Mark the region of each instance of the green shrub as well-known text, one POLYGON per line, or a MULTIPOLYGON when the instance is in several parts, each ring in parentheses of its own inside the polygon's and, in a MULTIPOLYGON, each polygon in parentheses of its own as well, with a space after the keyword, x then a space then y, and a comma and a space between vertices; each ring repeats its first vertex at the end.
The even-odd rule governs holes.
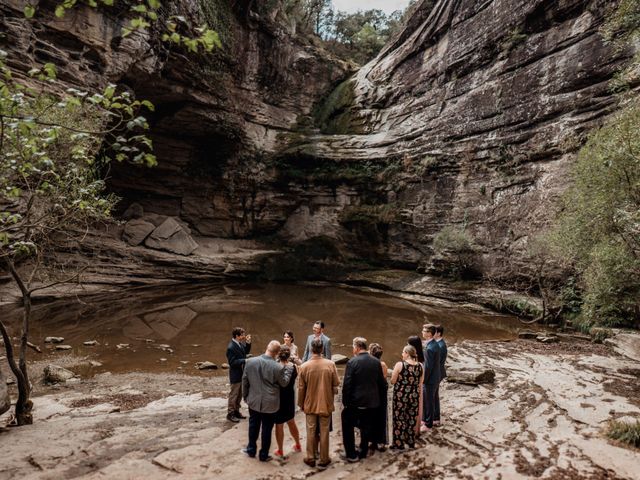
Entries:
POLYGON ((597 327, 593 327, 589 330, 589 334, 593 343, 602 344, 607 338, 611 338, 614 335, 612 330, 608 328, 597 327))
POLYGON ((640 448, 640 421, 636 421, 635 424, 626 422, 617 421, 613 421, 609 423, 607 435, 610 438, 634 447, 636 448, 640 448))
POLYGON ((446 226, 434 236, 433 245, 434 250, 438 253, 442 253, 448 251, 459 253, 466 253, 474 250, 472 238, 471 237, 464 228, 453 226, 446 226))
POLYGON ((436 254, 440 255, 448 266, 448 272, 442 272, 447 275, 457 278, 464 279, 476 276, 476 270, 475 266, 477 254, 472 238, 468 232, 464 228, 456 226, 446 226, 434 236, 433 243, 433 248, 436 254))
POLYGON ((522 298, 507 298, 497 297, 491 299, 490 304, 492 308, 498 312, 529 318, 536 318, 542 316, 542 310, 535 304, 522 298))
POLYGON ((395 204, 384 204, 382 205, 363 205, 347 207, 340 212, 339 219, 340 223, 345 224, 361 223, 374 225, 381 224, 389 224, 398 220, 399 215, 398 206, 395 204))

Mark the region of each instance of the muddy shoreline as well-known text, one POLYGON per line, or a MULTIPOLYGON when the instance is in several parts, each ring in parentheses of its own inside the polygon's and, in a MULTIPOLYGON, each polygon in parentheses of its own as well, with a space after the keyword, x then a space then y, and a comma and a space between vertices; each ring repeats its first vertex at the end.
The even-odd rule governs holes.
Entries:
MULTIPOLYGON (((608 347, 585 342, 564 340, 556 344, 542 346, 535 341, 519 340, 508 342, 462 342, 451 347, 450 368, 486 367, 496 371, 496 383, 474 387, 445 382, 442 387, 444 426, 424 438, 418 449, 404 453, 378 453, 356 466, 340 461, 340 398, 336 399, 335 428, 331 438, 333 465, 324 473, 304 466, 301 454, 292 454, 288 462, 263 464, 245 458, 239 451, 246 441, 246 421, 234 426, 225 421, 227 383, 224 377, 201 378, 186 375, 146 374, 102 374, 70 384, 58 386, 36 386, 34 426, 1 430, 0 442, 5 448, 0 473, 1 479, 106 478, 298 478, 408 478, 480 478, 627 479, 639 478, 640 451, 619 446, 607 439, 604 433, 609 419, 640 420, 639 381, 640 363, 615 354, 608 347)), ((85 359, 68 356, 68 368, 82 363, 85 359)), ((32 372, 41 371, 42 363, 31 363, 32 372)), ((290 449, 291 440, 287 436, 285 445, 290 449)), ((298 426, 304 421, 298 413, 298 426)))

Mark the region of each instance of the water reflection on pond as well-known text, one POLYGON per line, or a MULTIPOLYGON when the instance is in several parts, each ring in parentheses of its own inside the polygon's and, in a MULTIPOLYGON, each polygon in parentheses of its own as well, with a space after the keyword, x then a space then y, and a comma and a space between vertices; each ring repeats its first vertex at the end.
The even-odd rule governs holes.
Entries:
MULTIPOLYGON (((477 313, 460 308, 448 308, 416 304, 391 296, 339 287, 268 284, 202 288, 182 287, 167 289, 141 290, 124 297, 112 297, 83 304, 76 301, 36 306, 31 336, 32 342, 44 347, 44 355, 54 358, 64 354, 43 343, 46 336, 64 336, 64 343, 73 347, 73 353, 94 359, 104 364, 97 371, 127 372, 131 371, 182 372, 199 375, 194 362, 211 361, 220 364, 226 361, 225 352, 233 326, 242 326, 253 336, 254 354, 261 354, 270 339, 281 339, 283 330, 293 330, 298 345, 302 350, 314 321, 320 320, 326 323, 326 334, 332 338, 333 352, 351 355, 351 340, 358 334, 381 344, 385 351, 383 358, 390 366, 397 360, 408 336, 420 333, 424 319, 444 325, 447 341, 452 343, 466 339, 481 340, 510 339, 515 337, 519 322, 513 317, 477 313), (97 339, 98 346, 84 346, 83 342, 97 339)), ((225 375, 225 370, 218 370, 216 374, 225 375)), ((30 353, 31 359, 38 354, 30 353)))

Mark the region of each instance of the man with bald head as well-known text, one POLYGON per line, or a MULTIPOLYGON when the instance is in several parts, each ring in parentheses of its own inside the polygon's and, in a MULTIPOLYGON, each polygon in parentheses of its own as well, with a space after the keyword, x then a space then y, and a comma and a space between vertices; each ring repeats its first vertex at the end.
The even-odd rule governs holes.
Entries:
POLYGON ((279 410, 280 400, 280 386, 284 387, 288 385, 295 367, 291 365, 283 366, 276 361, 280 348, 280 342, 273 340, 268 345, 265 354, 247 360, 242 379, 242 387, 243 397, 249 408, 249 422, 248 443, 246 448, 241 451, 252 458, 258 453, 260 461, 268 461, 272 459, 270 452, 271 436, 275 418, 275 413, 279 410), (261 448, 257 453, 257 440, 261 431, 261 448))

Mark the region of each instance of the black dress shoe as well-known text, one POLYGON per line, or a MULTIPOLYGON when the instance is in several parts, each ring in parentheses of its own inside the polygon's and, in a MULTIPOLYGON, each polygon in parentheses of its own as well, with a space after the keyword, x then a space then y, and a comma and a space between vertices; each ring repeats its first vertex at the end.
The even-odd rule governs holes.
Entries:
POLYGON ((237 411, 233 414, 236 418, 241 419, 245 419, 248 418, 241 413, 242 412, 237 411))
POLYGON ((228 414, 226 418, 227 418, 227 420, 232 422, 237 423, 241 420, 240 419, 236 417, 236 416, 232 414, 228 414))

